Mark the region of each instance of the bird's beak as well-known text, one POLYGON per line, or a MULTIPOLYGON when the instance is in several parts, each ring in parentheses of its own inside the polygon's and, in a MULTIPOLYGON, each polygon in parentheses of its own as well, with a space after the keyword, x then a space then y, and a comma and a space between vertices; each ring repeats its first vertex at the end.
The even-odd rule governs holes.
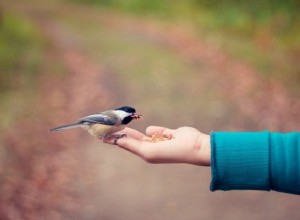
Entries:
POLYGON ((132 113, 132 118, 135 119, 141 119, 142 117, 143 116, 135 113, 133 115, 132 113))

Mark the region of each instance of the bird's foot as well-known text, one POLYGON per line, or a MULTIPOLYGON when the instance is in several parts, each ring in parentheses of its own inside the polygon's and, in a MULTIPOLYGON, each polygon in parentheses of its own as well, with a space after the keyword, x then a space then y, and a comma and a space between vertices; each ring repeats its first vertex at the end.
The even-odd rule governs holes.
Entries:
POLYGON ((120 134, 118 135, 113 135, 115 136, 114 139, 115 137, 114 141, 114 145, 117 145, 117 141, 122 138, 127 137, 127 135, 125 134, 120 134))
POLYGON ((115 139, 115 143, 118 139, 123 138, 128 136, 125 134, 109 134, 111 135, 99 136, 98 135, 98 139, 103 140, 101 141, 105 141, 107 139, 115 139))
POLYGON ((112 138, 119 138, 117 139, 123 138, 128 136, 125 134, 113 134, 109 137, 112 138))

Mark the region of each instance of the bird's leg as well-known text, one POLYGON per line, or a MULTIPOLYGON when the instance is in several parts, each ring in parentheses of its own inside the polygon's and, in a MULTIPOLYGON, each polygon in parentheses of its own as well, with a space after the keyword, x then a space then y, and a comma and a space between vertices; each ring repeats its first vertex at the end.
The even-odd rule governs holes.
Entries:
POLYGON ((96 136, 99 137, 97 138, 103 141, 109 138, 113 138, 117 140, 118 139, 125 137, 127 137, 127 135, 125 134, 110 134, 106 135, 100 135, 96 136))
POLYGON ((116 138, 119 139, 124 137, 128 137, 127 136, 126 134, 112 134, 108 137, 112 138, 116 138))
POLYGON ((110 135, 114 137, 114 144, 117 145, 117 141, 122 138, 124 137, 128 137, 127 136, 126 134, 113 134, 115 135, 110 135))

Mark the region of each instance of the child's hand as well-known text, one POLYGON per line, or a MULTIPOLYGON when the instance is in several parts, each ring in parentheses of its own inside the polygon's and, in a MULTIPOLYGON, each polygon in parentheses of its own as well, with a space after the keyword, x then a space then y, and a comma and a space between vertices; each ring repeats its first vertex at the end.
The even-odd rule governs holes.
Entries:
POLYGON ((147 136, 134 129, 126 128, 122 130, 122 134, 126 134, 128 136, 118 139, 110 138, 103 141, 110 144, 116 144, 120 147, 125 149, 135 154, 150 163, 187 163, 197 165, 210 166, 210 136, 202 133, 196 129, 191 127, 181 127, 175 130, 162 127, 151 126, 146 129, 147 136))

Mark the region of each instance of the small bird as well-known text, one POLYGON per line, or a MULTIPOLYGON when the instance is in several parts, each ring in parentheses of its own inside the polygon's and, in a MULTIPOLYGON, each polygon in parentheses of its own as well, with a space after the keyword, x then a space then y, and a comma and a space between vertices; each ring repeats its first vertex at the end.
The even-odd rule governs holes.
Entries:
MULTIPOLYGON (((80 119, 79 118, 79 122, 58 127, 51 129, 50 132, 57 132, 62 130, 80 127, 86 130, 91 134, 103 140, 110 137, 114 133, 123 130, 127 124, 128 124, 134 119, 140 119, 141 115, 137 114, 135 108, 128 106, 124 106, 115 109, 97 113, 95 114, 89 115, 80 119)), ((125 137, 122 135, 115 138, 125 137)))

